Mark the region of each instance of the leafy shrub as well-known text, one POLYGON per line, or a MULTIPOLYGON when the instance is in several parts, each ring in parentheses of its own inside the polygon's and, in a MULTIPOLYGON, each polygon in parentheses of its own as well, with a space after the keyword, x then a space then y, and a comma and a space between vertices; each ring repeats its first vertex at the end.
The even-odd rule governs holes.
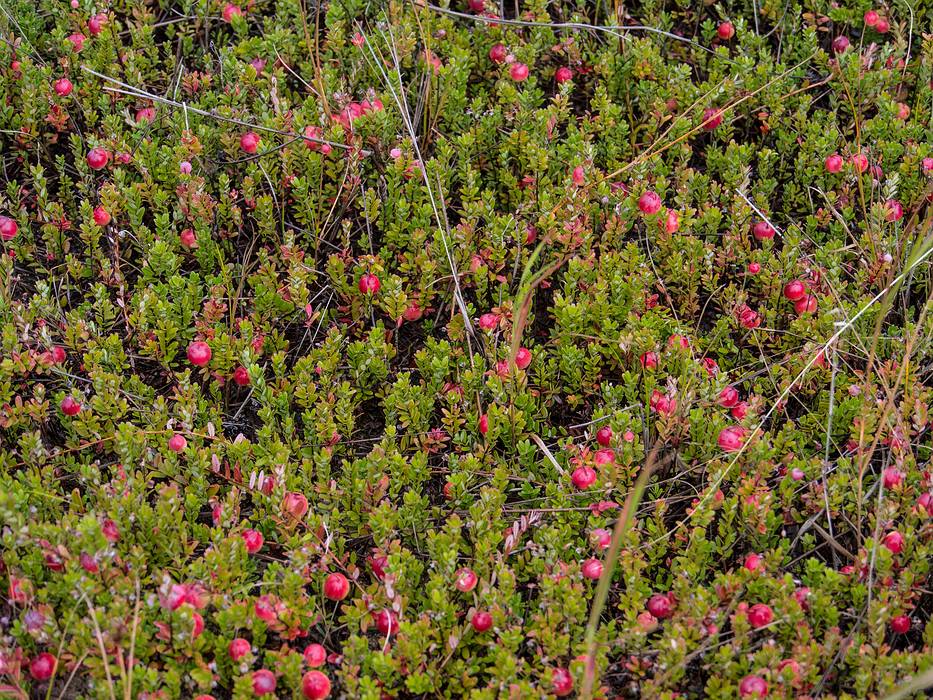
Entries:
POLYGON ((13 697, 246 698, 267 691, 287 697, 353 697, 831 697, 883 697, 916 676, 908 695, 931 683, 930 565, 933 549, 930 292, 933 60, 931 3, 761 3, 456 2, 95 3, 12 0, 0 19, 0 118, 4 142, 0 271, 0 551, 7 598, 0 613, 2 692, 13 697))

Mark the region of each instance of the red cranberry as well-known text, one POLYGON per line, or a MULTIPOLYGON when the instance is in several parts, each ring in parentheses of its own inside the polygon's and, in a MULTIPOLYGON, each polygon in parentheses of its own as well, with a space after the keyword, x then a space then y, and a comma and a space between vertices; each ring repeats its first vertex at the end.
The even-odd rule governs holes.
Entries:
POLYGON ((838 54, 843 53, 848 49, 850 43, 847 37, 840 35, 835 38, 832 43, 832 48, 834 52, 838 54))
POLYGON ((732 408, 738 403, 739 399, 738 391, 733 387, 727 385, 720 393, 718 399, 719 405, 725 408, 732 408))
POLYGON ((93 218, 97 226, 103 227, 109 224, 111 220, 111 216, 104 207, 98 206, 93 211, 93 218))
POLYGON ((834 174, 840 172, 843 166, 843 159, 840 155, 833 153, 825 159, 825 167, 828 172, 834 174))
POLYGON ((48 652, 44 652, 39 654, 30 662, 29 667, 30 674, 35 681, 42 682, 49 680, 53 675, 57 665, 57 660, 55 656, 48 652))
POLYGON ((323 587, 324 596, 333 601, 339 601, 344 599, 348 595, 350 586, 346 577, 339 572, 335 572, 328 575, 325 579, 323 587))
POLYGON ((879 16, 877 12, 873 10, 870 10, 865 12, 863 19, 866 26, 871 27, 875 27, 879 18, 879 16))
POLYGON ((648 351, 650 352, 643 353, 640 358, 640 361, 643 367, 647 369, 653 369, 657 368, 658 364, 658 354, 652 351, 648 351))
POLYGON ((200 341, 195 341, 190 344, 187 350, 187 358, 190 363, 198 367, 204 367, 211 361, 212 353, 210 346, 206 342, 200 341))
POLYGON ((552 673, 552 691, 556 697, 564 697, 570 695, 573 691, 573 677, 567 669, 563 668, 555 668, 552 673))
POLYGON ((896 634, 905 634, 910 631, 911 623, 910 616, 904 615, 893 617, 890 623, 891 630, 896 634))
POLYGON ((386 609, 381 609, 375 616, 376 627, 382 636, 393 636, 398 630, 398 618, 394 611, 386 609))
POLYGON ((759 603, 751 606, 747 614, 750 625, 756 629, 766 626, 773 620, 773 613, 770 607, 767 605, 759 603))
POLYGON ((768 696, 768 684, 763 678, 753 675, 747 675, 741 681, 739 687, 739 692, 741 697, 752 697, 763 698, 768 696))
POLYGON ((231 641, 228 647, 228 653, 231 660, 238 661, 251 651, 251 645, 249 641, 243 638, 238 637, 231 641))
POLYGON ((560 66, 555 73, 555 81, 559 84, 571 81, 573 78, 573 73, 572 69, 566 66, 560 66))
POLYGON ((581 572, 586 579, 597 580, 601 577, 603 570, 603 564, 597 559, 590 558, 584 561, 581 567, 581 572))
POLYGON ((773 239, 775 235, 775 230, 766 222, 760 221, 755 223, 752 229, 752 233, 757 240, 766 240, 773 239))
POLYGON ((571 477, 573 483, 576 488, 583 490, 587 489, 595 483, 597 475, 594 469, 582 465, 574 470, 571 477))
POLYGON ((806 288, 803 282, 799 280, 792 280, 785 285, 783 292, 785 298, 791 301, 797 301, 806 296, 806 288))
POLYGON ((105 167, 109 161, 109 153, 104 148, 98 147, 94 147, 88 153, 86 159, 89 167, 95 170, 99 170, 105 167))
POLYGON ((328 697, 331 691, 331 683, 328 677, 322 672, 316 670, 312 670, 305 673, 302 679, 302 695, 308 700, 322 700, 328 697))
POLYGON ((15 220, 5 216, 0 216, 0 240, 9 241, 16 237, 18 230, 18 226, 15 220))
POLYGON ((236 5, 231 3, 224 4, 222 11, 222 17, 225 22, 229 23, 233 22, 234 17, 239 17, 243 15, 241 8, 236 5))
POLYGON ((489 56, 490 60, 497 64, 505 62, 508 52, 505 46, 501 43, 497 43, 492 46, 489 51, 489 56))
POLYGON ((517 367, 524 370, 529 366, 532 360, 532 353, 526 348, 520 347, 516 353, 515 362, 517 367))
POLYGON ((184 451, 187 445, 186 439, 181 434, 175 434, 168 440, 168 448, 172 451, 178 453, 184 451))
POLYGON ((248 370, 243 366, 238 366, 234 372, 233 377, 233 381, 239 386, 248 386, 250 383, 250 378, 248 370))
POLYGON ((725 428, 721 431, 718 437, 718 444, 720 448, 727 452, 732 452, 739 451, 742 447, 744 440, 744 432, 740 426, 734 426, 725 428))
POLYGON ((657 619, 665 619, 670 617, 673 613, 674 605, 669 595, 663 594, 654 594, 648 600, 646 606, 647 611, 657 619))
POLYGON ((898 221, 903 218, 904 214, 902 204, 897 200, 891 199, 886 202, 886 220, 890 222, 898 221))
POLYGON ((805 296, 795 302, 794 305, 795 312, 799 315, 803 315, 813 313, 815 313, 818 307, 818 302, 815 295, 806 294, 805 296))
POLYGON ((750 553, 745 558, 743 564, 745 569, 751 572, 757 571, 763 567, 763 557, 756 553, 750 553))
POLYGON ((264 543, 264 537, 260 531, 253 529, 247 529, 243 531, 241 535, 246 547, 248 553, 253 554, 261 550, 264 543))
POLYGON ((305 648, 303 654, 304 660, 307 665, 313 668, 320 667, 326 662, 327 656, 326 650, 321 644, 312 643, 305 648))
POLYGON ((510 66, 509 73, 512 80, 516 82, 521 82, 527 79, 529 72, 527 65, 519 62, 515 62, 510 66))
POLYGON ((650 190, 643 193, 638 200, 638 205, 639 209, 643 214, 650 215, 656 214, 661 208, 662 204, 660 196, 656 193, 650 190))
POLYGON ((735 31, 733 24, 728 21, 722 21, 717 28, 717 34, 721 40, 726 41, 734 37, 735 31))
POLYGON ((887 548, 891 553, 897 555, 903 550, 904 544, 904 537, 897 531, 891 531, 885 535, 882 542, 883 546, 887 548))
POLYGON ((470 621, 472 626, 476 632, 481 633, 485 632, 491 628, 493 621, 491 614, 484 611, 478 611, 473 614, 470 621))
POLYGON ((478 582, 478 578, 475 572, 468 568, 462 568, 455 573, 455 585, 458 590, 462 592, 469 592, 475 589, 478 582))
POLYGON ((64 97, 68 96, 73 91, 73 86, 70 80, 66 78, 60 78, 53 83, 53 87, 57 95, 64 97))
POLYGON ((489 427, 488 415, 484 414, 479 417, 478 426, 479 432, 484 435, 488 433, 489 427))
POLYGON ((715 130, 722 122, 723 118, 721 109, 709 108, 704 111, 702 121, 703 128, 709 131, 715 130))
POLYGON ((256 670, 252 675, 252 688, 255 695, 264 695, 272 693, 275 691, 277 683, 275 676, 271 671, 264 669, 256 670))
POLYGON ((258 150, 260 142, 260 138, 255 132, 247 132, 240 137, 240 146, 242 150, 248 154, 255 154, 258 150))
POLYGON ((70 396, 65 396, 62 400, 60 406, 62 413, 69 417, 77 415, 81 411, 82 407, 80 403, 70 396))
POLYGON ((367 273, 362 275, 359 281, 358 286, 360 292, 369 295, 376 294, 382 286, 379 279, 375 274, 367 273))
POLYGON ((598 444, 604 447, 609 447, 612 440, 613 432, 610 426, 604 426, 598 430, 596 434, 596 440, 598 444))

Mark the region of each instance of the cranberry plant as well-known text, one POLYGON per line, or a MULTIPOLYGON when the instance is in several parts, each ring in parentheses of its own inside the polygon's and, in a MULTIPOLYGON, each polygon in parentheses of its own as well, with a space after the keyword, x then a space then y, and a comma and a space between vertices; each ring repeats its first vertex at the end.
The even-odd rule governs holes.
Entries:
POLYGON ((17 698, 471 697, 920 697, 933 682, 932 270, 933 247, 933 5, 927 2, 691 3, 520 0, 197 2, 9 0, 0 18, 0 578, 0 694, 17 698))

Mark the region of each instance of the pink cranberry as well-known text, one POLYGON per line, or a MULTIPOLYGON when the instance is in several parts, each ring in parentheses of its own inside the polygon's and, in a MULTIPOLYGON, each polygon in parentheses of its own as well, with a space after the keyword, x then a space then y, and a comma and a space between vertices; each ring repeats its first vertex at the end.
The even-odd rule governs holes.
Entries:
POLYGON ((552 691, 555 696, 560 697, 565 697, 569 695, 573 692, 573 677, 567 669, 563 668, 555 668, 552 673, 552 691))
POLYGON ((68 96, 73 91, 73 86, 70 80, 66 78, 60 78, 53 83, 53 87, 57 95, 64 97, 68 96))
POLYGON ((398 630, 399 621, 395 612, 387 609, 381 609, 375 616, 376 626, 381 635, 386 636, 394 635, 398 630))
POLYGON ((35 681, 42 682, 49 680, 54 674, 57 664, 57 660, 55 656, 47 652, 42 652, 32 659, 29 665, 30 674, 35 681))
POLYGON ((661 209, 662 203, 659 195, 653 191, 650 190, 643 193, 638 200, 638 207, 643 214, 650 215, 656 214, 661 209))
POLYGON ((491 628, 493 621, 491 614, 484 611, 477 611, 472 615, 470 622, 475 631, 479 633, 485 632, 491 628))
POLYGON ((358 285, 359 291, 364 294, 373 295, 377 293, 381 287, 381 283, 379 279, 375 274, 370 273, 366 273, 360 277, 358 285))
POLYGON ((597 559, 591 558, 584 561, 581 567, 581 572, 586 579, 597 580, 601 577, 603 570, 603 564, 597 559))
POLYGON ((77 53, 83 50, 86 38, 83 34, 79 33, 73 33, 67 37, 67 41, 69 41, 72 45, 72 50, 77 53))
POLYGON ((900 470, 894 467, 888 467, 883 472, 883 484, 885 489, 892 489, 898 486, 903 482, 904 476, 900 470))
POLYGON ((847 37, 840 35, 835 38, 832 43, 832 48, 835 53, 840 54, 845 52, 849 47, 850 43, 847 37))
POLYGON ((766 240, 773 239, 775 235, 775 231, 774 228, 764 221, 760 221, 755 223, 752 229, 752 233, 757 240, 766 240))
POLYGON ((187 358, 190 363, 198 367, 204 367, 211 361, 212 353, 210 346, 206 342, 200 341, 195 341, 190 344, 187 350, 187 358))
POLYGON ((301 688, 303 697, 307 700, 323 700, 329 696, 331 691, 331 680, 323 673, 317 670, 313 670, 305 673, 302 680, 301 688))
POLYGON ((747 675, 741 681, 739 687, 739 692, 741 697, 765 698, 768 694, 768 683, 762 678, 755 675, 747 675))
POLYGON ((508 53, 507 49, 502 43, 497 43, 492 46, 489 51, 489 56, 490 60, 497 64, 505 63, 508 53))
POLYGON ((573 483, 576 488, 583 490, 587 489, 595 483, 597 476, 595 470, 589 467, 581 466, 574 470, 571 477, 573 483))
POLYGON ((905 634, 910 631, 911 623, 910 616, 904 615, 893 617, 890 623, 891 630, 896 634, 905 634))
POLYGON ((237 637, 231 641, 228 647, 228 653, 231 660, 238 661, 251 651, 251 643, 246 639, 237 637))
POLYGON ((137 110, 135 116, 135 120, 137 124, 144 122, 152 122, 155 117, 155 109, 152 107, 145 107, 137 110))
POLYGON ((739 451, 742 447, 744 440, 744 432, 740 426, 734 426, 725 428, 721 431, 718 437, 718 444, 720 448, 727 452, 732 452, 739 451))
POLYGON ((654 594, 647 600, 646 608, 649 613, 659 620, 669 618, 673 613, 673 603, 670 596, 666 594, 654 594))
POLYGON ((253 529, 247 529, 242 532, 242 537, 248 553, 253 554, 261 550, 264 543, 264 537, 260 531, 253 529))
POLYGON ((528 66, 520 62, 514 62, 509 69, 509 74, 512 80, 516 82, 521 82, 527 79, 529 72, 528 66))
POLYGON ((799 280, 793 280, 785 285, 783 292, 785 298, 791 301, 798 301, 806 296, 806 288, 803 282, 799 280))
POLYGON ((904 537, 897 531, 891 531, 885 535, 882 542, 883 546, 889 550, 893 554, 897 555, 903 550, 904 544, 904 537))
POLYGON ((307 665, 312 668, 320 667, 326 662, 327 656, 326 650, 321 644, 312 643, 305 648, 303 654, 304 660, 307 665))
POLYGON ((721 109, 709 108, 704 111, 702 124, 704 129, 711 131, 715 130, 722 122, 723 118, 721 109))
POLYGON ((795 302, 794 305, 795 312, 799 315, 811 314, 816 312, 818 307, 817 296, 808 294, 795 302))
POLYGON ((70 396, 65 396, 62 400, 60 406, 62 413, 70 417, 77 415, 81 411, 82 407, 80 403, 70 396))
POLYGON ((247 368, 241 365, 236 368, 233 375, 233 381, 239 386, 248 386, 250 383, 250 377, 247 368))
POLYGON ((255 154, 258 150, 260 142, 260 138, 255 132, 247 132, 240 137, 240 146, 242 150, 248 154, 255 154))
POLYGON ((653 369, 657 368, 658 364, 658 354, 652 351, 641 354, 640 360, 642 367, 648 369, 653 369))
POLYGON ((264 695, 274 693, 277 683, 275 676, 271 671, 264 669, 256 670, 252 675, 252 688, 255 695, 264 695))
POLYGON ((863 19, 866 26, 871 27, 875 27, 879 18, 879 16, 877 12, 873 10, 870 10, 865 12, 863 19))
POLYGON ((763 557, 756 553, 750 553, 745 558, 743 564, 744 568, 750 572, 755 572, 763 568, 763 557))
POLYGON ((180 235, 180 243, 187 248, 193 248, 197 247, 196 233, 190 228, 185 228, 180 235))
POLYGON ((834 174, 840 172, 843 166, 843 159, 839 154, 833 153, 825 159, 825 167, 828 172, 834 174))
POLYGON ((172 452, 180 453, 186 449, 187 443, 185 437, 179 434, 175 434, 168 440, 168 447, 172 452))
POLYGON ((609 447, 612 440, 613 432, 610 426, 604 426, 598 430, 596 434, 596 439, 598 444, 604 447, 609 447))
POLYGON ((770 607, 767 605, 759 603, 752 606, 748 611, 747 615, 749 622, 753 628, 758 629, 767 625, 773 620, 773 613, 770 607))
POLYGON ((532 360, 532 353, 526 348, 520 347, 516 353, 515 362, 518 368, 524 370, 529 366, 532 360))
POLYGON ((739 399, 738 391, 733 387, 727 385, 720 393, 718 399, 719 405, 725 408, 732 408, 738 403, 739 399))
POLYGON ((465 567, 457 571, 455 575, 455 587, 462 592, 469 592, 475 589, 478 582, 478 578, 475 572, 470 569, 465 567))
POLYGON ((95 170, 99 170, 105 167, 109 161, 109 153, 104 148, 98 147, 94 147, 88 153, 86 159, 89 167, 95 170))
POLYGON ((16 237, 18 230, 18 225, 15 220, 5 216, 0 216, 0 238, 4 241, 9 241, 16 237))
POLYGON ((758 262, 753 262, 748 265, 747 270, 749 274, 753 275, 757 275, 761 270, 761 266, 758 262))
POLYGON ((239 17, 243 15, 241 8, 236 5, 231 3, 224 4, 222 11, 222 16, 224 21, 228 23, 232 23, 234 17, 239 17))
POLYGON ((859 173, 865 173, 869 166, 868 158, 863 154, 859 153, 854 155, 850 159, 850 161, 859 173))
POLYGON ((574 75, 572 69, 566 66, 560 66, 555 73, 555 80, 558 84, 562 84, 568 82, 572 80, 574 75))

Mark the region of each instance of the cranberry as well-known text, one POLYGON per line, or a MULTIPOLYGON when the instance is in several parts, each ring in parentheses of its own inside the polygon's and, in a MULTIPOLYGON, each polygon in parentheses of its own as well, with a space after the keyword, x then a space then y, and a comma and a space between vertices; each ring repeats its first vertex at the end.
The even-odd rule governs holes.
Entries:
POLYGON ((560 66, 555 73, 555 81, 559 84, 571 81, 574 75, 572 69, 566 66, 560 66))
POLYGON ((891 619, 890 626, 892 631, 897 634, 906 634, 911 629, 911 621, 908 615, 900 615, 891 619))
POLYGON ((759 221, 754 224, 752 230, 754 237, 758 240, 766 240, 773 239, 775 235, 775 231, 774 228, 764 221, 759 221))
POLYGON ((768 692, 768 684, 763 678, 753 675, 747 675, 741 681, 739 687, 739 692, 741 697, 752 697, 763 698, 767 696, 768 692))
POLYGON ((394 611, 386 609, 381 609, 375 616, 376 626, 381 635, 386 636, 390 636, 394 634, 398 631, 398 618, 394 611))
POLYGON ((476 573, 470 569, 465 567, 457 571, 455 575, 455 585, 458 590, 462 592, 470 592, 476 587, 478 580, 476 573))
POLYGON ((520 347, 516 353, 515 362, 519 369, 526 369, 530 364, 532 360, 532 353, 526 348, 520 347))
POLYGON ((188 248, 193 248, 197 247, 197 242, 195 232, 190 228, 185 228, 180 235, 180 241, 182 245, 188 248))
POLYGON ((717 34, 721 40, 726 41, 734 37, 735 31, 733 24, 728 21, 722 21, 717 27, 717 34))
POLYGON ((894 467, 888 467, 883 472, 883 482, 884 488, 889 489, 895 488, 903 482, 904 476, 901 471, 894 467))
POLYGON ((358 285, 359 291, 364 294, 370 295, 375 294, 379 291, 381 284, 379 278, 374 274, 370 273, 366 273, 361 276, 358 285))
POLYGON ((328 677, 323 673, 317 670, 313 670, 305 673, 302 679, 302 695, 309 700, 322 700, 330 695, 331 689, 331 683, 328 677))
POLYGON ((198 367, 204 367, 211 361, 212 353, 210 346, 206 342, 200 341, 195 341, 190 344, 187 350, 187 358, 190 363, 198 367))
POLYGON ((275 676, 271 671, 264 669, 256 670, 252 675, 252 688, 255 695, 264 695, 272 693, 275 691, 277 683, 275 676))
POLYGON ((815 313, 818 307, 818 302, 815 295, 806 294, 806 295, 794 303, 795 312, 799 315, 803 315, 811 313, 815 313))
POLYGON ((882 542, 883 546, 889 550, 893 554, 897 555, 903 550, 904 544, 904 537, 897 531, 891 531, 885 535, 882 542))
POLYGON ((493 621, 491 614, 484 611, 477 611, 472 615, 470 622, 475 631, 479 633, 485 632, 491 628, 493 621))
POLYGON ((518 62, 514 62, 509 69, 509 74, 511 79, 516 82, 521 82, 527 79, 530 72, 526 64, 518 62))
POLYGON ((250 383, 250 378, 248 370, 242 366, 238 366, 234 372, 233 377, 233 381, 239 386, 248 386, 250 383))
POLYGON ((168 447, 172 452, 180 453, 186 449, 187 443, 185 437, 179 434, 175 434, 168 440, 168 447))
POLYGON ((743 564, 745 569, 751 572, 757 571, 763 567, 763 557, 756 553, 750 553, 745 558, 743 564))
POLYGON ((312 643, 305 648, 303 654, 304 660, 307 665, 313 668, 320 667, 326 662, 327 656, 326 649, 321 645, 316 643, 312 643))
POLYGON ((703 111, 702 124, 703 128, 709 131, 715 130, 722 122, 723 118, 721 109, 709 108, 703 111))
POLYGON ((5 216, 0 216, 0 240, 9 241, 16 237, 18 230, 18 226, 15 220, 5 216))
POLYGON ((264 543, 264 537, 260 531, 253 529, 247 529, 240 533, 245 544, 248 553, 253 554, 261 550, 264 543))
POLYGON ((744 432, 740 426, 734 426, 725 428, 721 431, 718 437, 718 444, 720 448, 727 452, 732 452, 739 451, 742 447, 744 439, 744 432))
POLYGON ((665 594, 654 594, 648 600, 646 606, 647 611, 657 619, 668 619, 673 613, 674 605, 669 595, 665 594))
POLYGON ((584 561, 581 567, 581 572, 586 579, 597 580, 601 577, 603 570, 603 564, 597 559, 590 558, 584 561))
POLYGON ((806 288, 803 282, 799 280, 792 280, 785 285, 783 292, 785 298, 791 301, 797 301, 806 296, 806 288))
POLYGON ((109 224, 111 220, 111 216, 104 207, 98 206, 93 211, 93 218, 97 226, 103 227, 109 224))
POLYGON ((658 354, 652 351, 648 351, 650 352, 643 353, 640 358, 640 361, 643 367, 647 369, 653 369, 657 368, 658 364, 658 354))
POLYGON ((231 3, 224 4, 222 11, 222 17, 225 22, 232 23, 234 18, 242 16, 242 9, 236 5, 231 3))
POLYGON ((344 599, 348 595, 350 586, 346 577, 338 572, 328 574, 324 581, 323 590, 325 597, 333 601, 339 601, 344 599))
POLYGON ((80 403, 70 396, 65 396, 62 400, 60 406, 62 413, 69 417, 77 415, 81 411, 82 407, 80 403))
POLYGON ((597 431, 596 436, 596 440, 598 444, 604 447, 609 447, 611 443, 613 435, 612 429, 608 426, 604 426, 597 431))
POLYGON ((833 153, 825 159, 825 167, 828 172, 834 174, 840 172, 843 166, 843 159, 840 155, 833 153))
POLYGON ((479 325, 482 330, 491 330, 495 329, 499 321, 499 315, 492 313, 485 313, 479 317, 479 325))
POLYGON ((883 17, 879 17, 876 22, 875 27, 876 31, 882 34, 886 33, 889 29, 890 25, 888 20, 883 17))
POLYGON ((253 154, 257 153, 260 142, 260 138, 255 132, 247 132, 240 137, 240 146, 242 150, 248 154, 253 154))
POLYGON ((489 427, 488 415, 484 414, 479 417, 478 426, 479 432, 484 435, 488 433, 489 427))
POLYGON ((505 62, 508 52, 505 46, 498 42, 491 47, 488 54, 491 61, 497 64, 505 62))
POLYGON ((733 387, 727 385, 720 393, 718 399, 719 405, 725 408, 732 408, 738 403, 739 399, 738 391, 733 387))
POLYGON ((90 168, 97 170, 104 168, 108 163, 110 157, 108 151, 100 147, 95 147, 90 150, 86 156, 86 160, 90 168))
POLYGON ((747 614, 750 625, 756 629, 766 626, 773 620, 773 614, 772 610, 768 605, 759 603, 751 606, 747 614))
POLYGON ((656 193, 650 190, 643 193, 638 200, 638 205, 639 209, 643 214, 650 215, 656 214, 661 208, 662 204, 660 196, 656 193))
POLYGON ((576 488, 583 490, 587 489, 595 483, 597 475, 594 469, 582 465, 574 470, 571 477, 573 483, 576 488))
POLYGON ((840 35, 835 38, 832 43, 832 48, 834 52, 838 54, 843 53, 849 48, 850 43, 847 37, 840 35))
POLYGON ((29 667, 30 674, 35 681, 42 682, 47 681, 52 677, 57 665, 57 660, 55 656, 48 652, 44 652, 39 654, 30 662, 29 667))
POLYGON ((231 641, 228 647, 228 653, 231 660, 238 661, 251 651, 251 643, 246 639, 237 637, 231 641))
POLYGON ((135 120, 137 124, 144 122, 152 122, 155 117, 155 109, 152 107, 145 107, 137 110, 135 116, 135 120))
POLYGON ((897 200, 891 199, 886 202, 886 220, 890 222, 896 222, 903 218, 904 214, 902 204, 897 200))
POLYGON ((877 12, 873 10, 870 10, 865 12, 863 19, 866 26, 871 27, 875 27, 878 21, 879 17, 877 12))
POLYGON ((64 97, 68 96, 73 91, 73 85, 69 79, 65 78, 60 78, 53 83, 53 87, 57 95, 64 97))
POLYGON ((564 668, 555 668, 552 673, 552 690, 555 696, 560 697, 568 696, 573 690, 574 685, 572 676, 568 670, 564 668))

